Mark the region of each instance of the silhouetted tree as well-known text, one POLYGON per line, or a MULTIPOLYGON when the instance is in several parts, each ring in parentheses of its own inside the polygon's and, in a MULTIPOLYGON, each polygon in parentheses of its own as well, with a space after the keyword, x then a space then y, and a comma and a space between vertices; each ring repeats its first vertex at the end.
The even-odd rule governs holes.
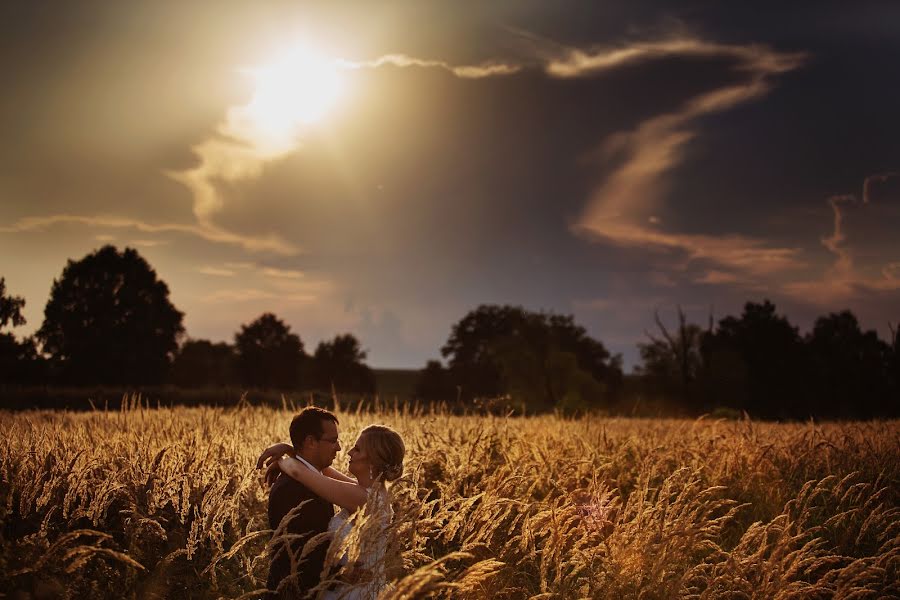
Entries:
POLYGON ((265 313, 248 325, 242 325, 240 331, 234 335, 238 369, 243 384, 250 387, 289 389, 299 386, 301 370, 306 356, 301 338, 290 331, 290 327, 271 313, 265 313))
POLYGON ((697 388, 698 394, 703 400, 702 410, 713 410, 717 408, 727 408, 747 410, 751 407, 749 377, 749 370, 740 348, 716 337, 714 333, 707 332, 702 337, 701 343, 702 369, 697 388))
POLYGON ((348 392, 364 394, 375 394, 375 379, 373 371, 364 363, 367 353, 363 351, 359 342, 352 334, 336 335, 333 340, 319 342, 313 357, 313 369, 315 385, 321 389, 328 389, 332 387, 339 392, 348 392))
MULTIPOLYGON (((33 383, 37 381, 41 372, 42 362, 37 353, 34 340, 30 337, 18 342, 12 333, 0 333, 0 383, 33 383)), ((22 297, 7 295, 6 290, 5 279, 0 277, 0 329, 9 326, 15 327, 27 324, 22 312, 25 306, 25 301, 22 297)))
POLYGON ((803 418, 810 415, 810 408, 807 403, 808 391, 805 385, 807 376, 807 366, 804 347, 797 329, 784 317, 778 316, 774 305, 766 299, 762 304, 747 302, 740 318, 729 316, 719 321, 717 329, 705 342, 703 351, 711 367, 717 356, 728 359, 718 361, 720 365, 729 364, 735 372, 743 372, 747 383, 746 396, 728 404, 733 407, 746 410, 752 415, 766 418, 779 417, 803 418))
POLYGON ((7 296, 6 289, 5 278, 0 278, 0 328, 3 328, 10 324, 14 327, 20 326, 26 324, 26 320, 21 311, 25 307, 25 302, 24 298, 16 296, 7 296))
POLYGON ((37 334, 43 349, 58 364, 64 382, 83 384, 149 384, 163 381, 179 338, 183 334, 182 315, 170 302, 168 287, 136 250, 127 247, 121 254, 114 246, 106 246, 78 261, 69 260, 59 280, 54 280, 43 323, 37 334))
POLYGON ((569 407, 576 403, 585 407, 603 400, 608 401, 621 384, 621 359, 610 355, 602 343, 589 337, 584 328, 575 324, 572 316, 530 312, 520 307, 510 306, 482 305, 453 326, 450 337, 442 350, 443 356, 449 359, 449 368, 452 381, 461 387, 462 398, 491 397, 512 393, 534 408, 547 408, 561 405, 564 399, 569 407))
POLYGON ((642 362, 637 370, 652 386, 656 390, 670 396, 677 397, 685 408, 696 410, 702 407, 703 400, 696 388, 704 370, 703 349, 704 336, 712 329, 705 331, 697 325, 688 323, 683 310, 678 307, 678 329, 673 333, 664 325, 657 312, 654 316, 659 333, 659 337, 647 332, 650 342, 638 344, 642 362))
POLYGON ((621 355, 612 355, 600 341, 589 336, 585 328, 575 323, 572 315, 560 315, 551 313, 546 315, 550 328, 551 336, 561 352, 571 353, 575 357, 578 368, 587 372, 597 381, 603 383, 607 389, 606 394, 610 397, 615 396, 621 388, 623 379, 621 355))
POLYGON ((848 310, 818 318, 807 340, 813 373, 810 383, 814 390, 813 397, 817 414, 847 418, 870 418, 887 413, 890 392, 889 369, 891 347, 879 339, 875 331, 863 332, 854 314, 848 310))
POLYGON ((220 386, 237 383, 235 348, 225 342, 213 343, 208 340, 187 340, 180 348, 174 359, 171 371, 170 380, 174 384, 185 387, 220 386))

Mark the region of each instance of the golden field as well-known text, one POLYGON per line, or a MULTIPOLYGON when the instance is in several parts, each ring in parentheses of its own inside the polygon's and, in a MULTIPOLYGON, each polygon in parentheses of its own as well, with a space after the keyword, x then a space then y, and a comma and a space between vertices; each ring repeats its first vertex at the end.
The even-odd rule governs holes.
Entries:
MULTIPOLYGON (((406 475, 392 487, 396 534, 401 552, 392 567, 394 584, 383 597, 510 598, 875 598, 900 596, 900 422, 771 424, 749 421, 484 416, 386 409, 375 412, 338 412, 343 449, 335 465, 341 469, 357 432, 370 423, 384 423, 400 431, 407 443, 406 475)), ((255 597, 267 574, 266 492, 258 482, 254 464, 262 447, 285 439, 293 410, 251 407, 150 409, 133 402, 121 411, 1 413, 0 428, 0 596, 11 598, 219 598, 255 597)))

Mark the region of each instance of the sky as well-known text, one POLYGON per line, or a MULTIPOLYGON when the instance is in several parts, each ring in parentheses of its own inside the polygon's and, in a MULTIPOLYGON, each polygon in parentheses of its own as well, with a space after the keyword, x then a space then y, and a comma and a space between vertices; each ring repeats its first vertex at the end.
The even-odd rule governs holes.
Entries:
POLYGON ((190 338, 230 341, 240 326, 269 311, 282 318, 312 351, 318 341, 349 331, 359 338, 375 368, 418 368, 439 355, 454 323, 480 304, 512 304, 570 315, 632 368, 658 314, 673 325, 679 306, 698 324, 740 312, 745 302, 769 299, 804 333, 820 315, 849 309, 885 339, 900 317, 900 2, 662 2, 656 1, 330 2, 21 2, 10 0, 0 6, 0 229, 0 271, 9 293, 26 298, 24 336, 39 328, 52 283, 66 265, 108 244, 136 248, 168 285, 190 338))

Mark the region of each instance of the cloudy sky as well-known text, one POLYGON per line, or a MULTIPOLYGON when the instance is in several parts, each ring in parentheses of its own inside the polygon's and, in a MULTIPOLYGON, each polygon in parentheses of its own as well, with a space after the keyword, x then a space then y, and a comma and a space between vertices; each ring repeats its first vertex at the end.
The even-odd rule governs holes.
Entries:
POLYGON ((900 2, 661 2, 657 1, 329 2, 11 2, 0 5, 0 132, 0 270, 9 292, 27 298, 25 335, 40 326, 50 287, 69 258, 78 259, 107 243, 137 248, 169 285, 190 337, 229 341, 239 326, 270 310, 290 324, 310 349, 320 340, 349 330, 360 338, 374 367, 419 367, 438 354, 454 322, 480 303, 509 303, 570 314, 631 366, 656 310, 671 323, 679 304, 697 322, 739 312, 744 302, 769 298, 805 332, 819 314, 849 308, 884 336, 900 314, 900 2))

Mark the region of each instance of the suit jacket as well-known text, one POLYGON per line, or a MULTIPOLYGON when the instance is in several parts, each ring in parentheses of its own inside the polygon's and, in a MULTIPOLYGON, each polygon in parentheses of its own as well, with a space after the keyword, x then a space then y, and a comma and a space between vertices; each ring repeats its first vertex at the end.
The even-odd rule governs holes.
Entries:
MULTIPOLYGON (((304 544, 315 535, 326 531, 330 520, 334 514, 334 505, 316 495, 302 484, 284 474, 280 474, 269 493, 268 508, 269 525, 273 530, 278 527, 285 515, 303 502, 308 500, 286 526, 286 533, 302 535, 301 539, 291 542, 291 547, 297 558, 302 553, 304 544)), ((305 596, 308 591, 319 583, 328 545, 327 541, 319 544, 297 567, 299 592, 289 583, 278 598, 296 598, 305 596)), ((276 544, 266 587, 273 592, 282 580, 290 574, 290 558, 282 544, 276 544)))

